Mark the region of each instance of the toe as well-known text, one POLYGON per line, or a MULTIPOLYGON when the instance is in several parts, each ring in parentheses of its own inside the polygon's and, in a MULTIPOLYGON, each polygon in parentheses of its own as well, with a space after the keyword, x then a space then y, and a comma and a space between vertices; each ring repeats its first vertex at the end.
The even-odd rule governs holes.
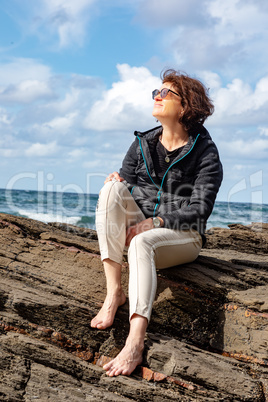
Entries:
POLYGON ((123 370, 120 368, 119 368, 114 371, 114 375, 117 376, 121 374, 122 374, 123 370))
POLYGON ((92 320, 91 323, 91 327, 94 328, 95 328, 99 325, 98 322, 92 320))
POLYGON ((106 363, 103 367, 104 370, 106 371, 110 371, 112 364, 111 363, 113 362, 108 362, 110 363, 106 363))
POLYGON ((130 375, 131 373, 131 371, 127 369, 123 369, 125 370, 122 370, 122 375, 130 375))
POLYGON ((97 316, 95 316, 91 321, 91 326, 96 325, 96 324, 98 321, 97 316))

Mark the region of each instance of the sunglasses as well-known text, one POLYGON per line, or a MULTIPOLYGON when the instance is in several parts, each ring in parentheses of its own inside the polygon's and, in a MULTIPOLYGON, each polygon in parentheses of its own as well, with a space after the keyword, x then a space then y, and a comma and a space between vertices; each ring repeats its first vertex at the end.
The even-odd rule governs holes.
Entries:
POLYGON ((152 97, 154 100, 156 96, 160 94, 160 96, 162 99, 166 97, 167 96, 169 92, 171 92, 176 95, 180 97, 181 96, 177 93, 171 90, 171 89, 164 88, 160 91, 157 89, 156 88, 153 92, 152 90, 152 97))

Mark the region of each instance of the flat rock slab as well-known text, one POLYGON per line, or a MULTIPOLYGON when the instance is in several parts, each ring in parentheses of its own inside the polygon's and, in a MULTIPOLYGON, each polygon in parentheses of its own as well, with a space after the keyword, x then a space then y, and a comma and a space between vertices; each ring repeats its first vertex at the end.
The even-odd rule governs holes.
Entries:
MULTIPOLYGON (((0 213, 0 401, 13 401, 51 400, 60 401, 129 401, 264 401, 268 396, 268 264, 267 254, 268 224, 253 224, 249 226, 230 225, 230 229, 214 228, 209 231, 207 246, 193 263, 158 271, 158 288, 151 321, 149 325, 143 362, 130 377, 121 376, 114 378, 107 377, 101 366, 122 349, 129 328, 127 303, 119 309, 112 327, 102 331, 90 328, 90 321, 98 311, 105 296, 105 280, 95 231, 69 225, 53 223, 48 225, 37 221, 0 213)), ((127 294, 128 272, 126 255, 122 270, 123 288, 127 294)))
POLYGON ((261 388, 259 382, 253 379, 247 372, 247 369, 244 363, 239 364, 235 361, 230 361, 230 359, 223 356, 214 354, 204 351, 201 352, 199 348, 189 345, 174 339, 166 339, 159 336, 150 336, 153 341, 148 353, 147 357, 150 368, 156 371, 163 370, 165 374, 174 378, 186 379, 197 385, 196 392, 202 395, 203 389, 216 390, 215 396, 225 398, 231 397, 239 399, 244 398, 244 400, 253 400, 253 396, 257 400, 261 393, 261 388))

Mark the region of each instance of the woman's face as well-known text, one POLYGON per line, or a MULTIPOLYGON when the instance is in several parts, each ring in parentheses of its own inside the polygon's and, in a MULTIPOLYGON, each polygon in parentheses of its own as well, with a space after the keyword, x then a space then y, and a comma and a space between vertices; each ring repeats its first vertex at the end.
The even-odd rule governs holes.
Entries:
MULTIPOLYGON (((155 118, 161 122, 170 123, 178 122, 179 117, 183 109, 181 103, 181 98, 177 95, 169 91, 165 98, 161 98, 160 92, 155 98, 154 101, 154 106, 152 114, 155 118)), ((160 91, 164 88, 170 89, 175 92, 177 92, 175 88, 173 87, 172 83, 166 82, 159 88, 160 91)))

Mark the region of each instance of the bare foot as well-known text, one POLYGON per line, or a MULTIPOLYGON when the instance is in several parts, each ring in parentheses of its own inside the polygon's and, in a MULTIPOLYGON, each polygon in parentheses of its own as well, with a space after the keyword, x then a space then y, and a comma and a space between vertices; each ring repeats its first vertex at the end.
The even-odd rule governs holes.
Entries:
POLYGON ((111 295, 107 295, 104 302, 102 307, 98 313, 91 321, 91 327, 100 329, 104 329, 112 325, 114 320, 115 315, 118 308, 120 306, 124 304, 126 300, 126 296, 122 290, 121 289, 118 293, 111 295))
POLYGON ((142 356, 144 347, 144 342, 138 342, 134 340, 130 340, 128 339, 125 346, 117 356, 117 357, 102 367, 106 370, 106 374, 111 377, 121 375, 119 374, 126 375, 130 375, 141 362, 142 362, 143 358, 142 356))

